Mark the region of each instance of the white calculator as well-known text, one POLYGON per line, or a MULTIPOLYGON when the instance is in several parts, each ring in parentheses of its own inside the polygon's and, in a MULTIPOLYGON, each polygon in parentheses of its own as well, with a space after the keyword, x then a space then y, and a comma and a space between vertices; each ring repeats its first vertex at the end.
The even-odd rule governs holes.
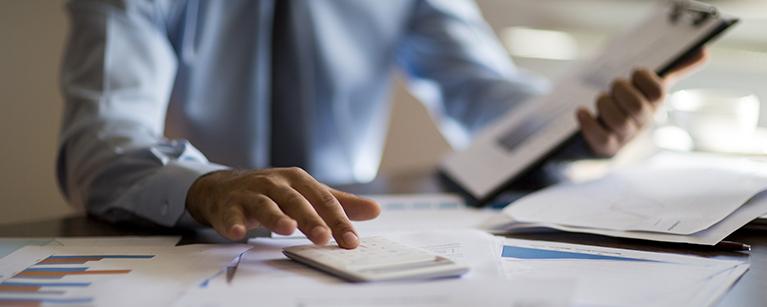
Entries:
POLYGON ((468 265, 455 262, 444 257, 382 237, 372 237, 368 238, 362 238, 358 247, 354 249, 345 249, 333 244, 322 246, 311 244, 283 248, 283 253, 289 258, 348 280, 358 282, 393 280, 402 280, 425 279, 460 276, 469 270, 468 265))

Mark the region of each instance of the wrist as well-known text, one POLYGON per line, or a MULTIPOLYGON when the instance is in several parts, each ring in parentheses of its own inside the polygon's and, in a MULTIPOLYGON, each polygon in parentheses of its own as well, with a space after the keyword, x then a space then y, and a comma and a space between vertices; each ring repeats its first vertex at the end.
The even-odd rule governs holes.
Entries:
POLYGON ((214 199, 222 176, 229 172, 234 172, 231 170, 220 170, 205 174, 197 178, 188 190, 185 205, 188 212, 197 222, 205 226, 211 226, 211 224, 207 217, 209 216, 207 208, 215 204, 214 199))

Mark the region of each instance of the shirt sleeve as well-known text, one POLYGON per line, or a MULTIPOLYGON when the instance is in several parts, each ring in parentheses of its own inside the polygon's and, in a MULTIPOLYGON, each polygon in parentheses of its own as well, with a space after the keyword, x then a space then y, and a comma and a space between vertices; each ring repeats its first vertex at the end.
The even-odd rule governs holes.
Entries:
POLYGON ((516 67, 501 45, 491 28, 487 25, 475 3, 461 0, 422 0, 417 3, 408 28, 396 55, 397 64, 405 73, 409 90, 426 104, 442 131, 454 147, 464 147, 472 136, 489 122, 531 97, 548 92, 549 86, 546 80, 516 67))
POLYGON ((205 157, 186 140, 169 140, 163 137, 165 116, 176 72, 177 60, 164 32, 162 18, 154 5, 145 2, 95 1, 73 1, 67 5, 71 18, 71 32, 63 61, 61 82, 65 103, 57 163, 57 178, 70 203, 78 207, 85 207, 87 212, 113 222, 142 218, 164 226, 180 226, 179 219, 193 225, 185 210, 186 193, 193 182, 201 175, 227 167, 209 163, 205 157))

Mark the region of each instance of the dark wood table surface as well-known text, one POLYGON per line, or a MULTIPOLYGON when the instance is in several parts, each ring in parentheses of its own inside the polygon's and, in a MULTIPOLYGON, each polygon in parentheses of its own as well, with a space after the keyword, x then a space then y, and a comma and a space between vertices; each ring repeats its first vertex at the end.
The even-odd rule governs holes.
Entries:
MULTIPOLYGON (((748 261, 751 267, 716 306, 767 306, 767 225, 750 224, 728 236, 727 240, 751 244, 752 250, 743 252, 728 251, 693 245, 651 242, 640 240, 616 238, 587 234, 556 232, 516 234, 508 236, 515 238, 553 241, 660 252, 667 252, 721 259, 748 261)), ((121 236, 178 235, 182 237, 180 244, 203 243, 220 243, 231 242, 221 237, 211 229, 185 230, 167 228, 150 225, 122 224, 112 224, 87 216, 74 216, 65 218, 0 226, 0 237, 71 237, 94 236, 121 236)), ((336 187, 345 191, 360 194, 374 194, 427 193, 451 191, 435 174, 417 173, 412 175, 380 176, 372 182, 367 184, 349 185, 336 187)), ((266 234, 262 228, 250 232, 250 237, 266 234)))

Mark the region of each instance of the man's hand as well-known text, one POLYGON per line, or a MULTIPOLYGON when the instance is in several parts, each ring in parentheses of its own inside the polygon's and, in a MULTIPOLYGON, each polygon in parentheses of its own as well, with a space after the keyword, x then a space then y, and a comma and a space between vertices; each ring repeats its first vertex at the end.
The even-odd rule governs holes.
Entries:
POLYGON ((584 138, 595 154, 602 157, 610 157, 614 155, 642 129, 652 122, 653 116, 663 101, 667 90, 680 78, 705 64, 708 59, 708 51, 704 48, 678 65, 662 79, 651 70, 646 68, 640 68, 635 70, 630 80, 616 79, 612 85, 609 93, 601 94, 596 103, 598 117, 593 117, 584 107, 575 112, 584 138))
POLYGON ((277 168, 252 171, 221 171, 208 174, 197 179, 188 192, 186 206, 190 213, 196 220, 205 225, 213 226, 219 234, 233 240, 242 239, 248 229, 252 229, 261 224, 273 232, 284 235, 291 234, 297 227, 315 244, 327 244, 332 235, 342 248, 356 248, 359 243, 359 236, 349 220, 368 220, 379 216, 381 208, 377 202, 332 189, 318 182, 301 168, 277 168))

